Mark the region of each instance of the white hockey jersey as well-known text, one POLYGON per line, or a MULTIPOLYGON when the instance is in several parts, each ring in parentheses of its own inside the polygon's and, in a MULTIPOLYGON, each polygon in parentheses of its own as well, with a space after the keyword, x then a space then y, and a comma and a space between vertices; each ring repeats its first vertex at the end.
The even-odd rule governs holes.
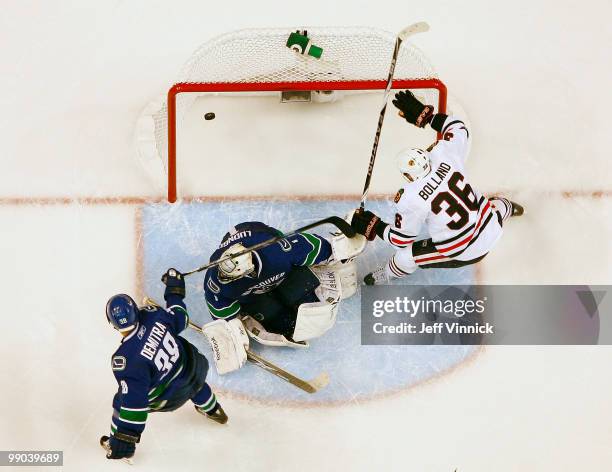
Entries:
POLYGON ((396 212, 394 220, 384 231, 382 238, 398 248, 411 246, 424 224, 439 254, 438 258, 463 260, 467 261, 482 256, 489 251, 501 235, 501 220, 490 202, 469 184, 465 170, 465 165, 468 149, 469 131, 461 120, 451 116, 437 115, 434 119, 444 122, 435 126, 442 132, 443 140, 438 141, 430 150, 431 171, 427 176, 402 187, 395 196, 396 212))

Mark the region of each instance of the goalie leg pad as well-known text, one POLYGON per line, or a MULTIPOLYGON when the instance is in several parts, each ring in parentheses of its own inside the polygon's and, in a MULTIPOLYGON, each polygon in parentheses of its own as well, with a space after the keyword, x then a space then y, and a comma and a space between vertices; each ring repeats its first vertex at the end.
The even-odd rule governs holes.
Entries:
POLYGON ((307 300, 310 301, 319 301, 326 302, 329 304, 339 301, 341 297, 341 288, 337 278, 336 273, 332 265, 325 264, 311 267, 309 268, 319 281, 319 285, 314 292, 316 296, 316 300, 307 300))
POLYGON ((344 263, 340 263, 333 266, 340 289, 341 295, 341 299, 347 299, 355 294, 358 286, 357 273, 357 265, 355 261, 351 260, 344 263))
POLYGON ((320 281, 320 285, 315 292, 320 301, 326 301, 331 303, 348 298, 355 294, 358 286, 356 261, 351 260, 344 262, 336 262, 331 264, 312 267, 310 268, 320 281))
POLYGON ((248 346, 248 337, 239 319, 234 319, 229 322, 222 320, 218 320, 208 323, 202 327, 202 332, 208 340, 212 348, 213 353, 213 357, 217 371, 220 375, 237 370, 244 365, 247 359, 246 348, 248 346), (244 339, 246 336, 246 347, 244 339), (237 324, 240 323, 240 328, 237 324), (232 321, 237 321, 238 323, 232 321))
POLYGON ((306 303, 299 306, 295 328, 292 338, 296 341, 304 341, 319 337, 329 330, 335 324, 338 308, 338 303, 331 304, 324 302, 316 302, 312 303, 306 303))
POLYGON ((309 343, 298 343, 288 340, 284 335, 268 332, 263 326, 263 325, 253 318, 249 316, 244 316, 242 319, 244 326, 250 337, 251 337, 261 344, 270 346, 279 347, 307 348, 309 343))

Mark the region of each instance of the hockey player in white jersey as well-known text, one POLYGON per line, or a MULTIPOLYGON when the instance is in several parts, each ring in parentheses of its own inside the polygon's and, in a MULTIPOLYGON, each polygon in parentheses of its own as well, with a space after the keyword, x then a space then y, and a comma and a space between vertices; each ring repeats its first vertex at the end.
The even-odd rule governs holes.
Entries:
POLYGON ((399 115, 415 126, 422 128, 428 124, 444 137, 425 150, 411 149, 401 151, 396 160, 400 171, 407 182, 395 195, 396 212, 392 223, 388 224, 372 212, 359 209, 354 213, 351 223, 354 229, 371 241, 377 236, 399 249, 385 266, 376 269, 365 277, 364 282, 369 285, 387 283, 389 279, 407 276, 419 268, 453 268, 473 264, 483 259, 500 238, 504 221, 511 216, 519 216, 524 212, 521 206, 502 197, 485 198, 468 183, 465 166, 468 149, 469 132, 464 122, 457 118, 440 113, 434 114, 434 106, 422 104, 409 90, 396 93, 393 103, 399 110, 399 115), (425 228, 431 238, 417 240, 417 236, 425 228))

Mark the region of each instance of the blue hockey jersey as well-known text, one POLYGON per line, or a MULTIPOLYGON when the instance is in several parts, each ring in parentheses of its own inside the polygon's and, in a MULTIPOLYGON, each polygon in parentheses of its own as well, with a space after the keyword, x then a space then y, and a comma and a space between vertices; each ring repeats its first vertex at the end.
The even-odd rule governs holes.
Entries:
POLYGON ((140 434, 144 429, 149 411, 158 409, 189 381, 187 372, 188 346, 187 341, 177 335, 187 327, 189 319, 185 305, 178 295, 168 297, 167 309, 156 306, 146 306, 140 309, 138 323, 135 329, 122 340, 121 344, 112 357, 112 369, 119 387, 113 399, 113 413, 111 429, 114 434, 117 430, 134 432, 140 434))
MULTIPOLYGON (((213 318, 230 320, 241 312, 241 303, 248 303, 259 294, 268 292, 279 286, 296 266, 310 266, 326 261, 332 254, 331 245, 327 240, 314 234, 300 233, 283 239, 276 243, 252 252, 255 269, 255 273, 229 282, 220 282, 217 265, 207 271, 204 282, 205 297, 208 308, 213 318)), ((260 222, 246 222, 237 225, 224 236, 218 249, 211 256, 210 261, 219 260, 223 252, 233 244, 240 243, 247 248, 280 235, 282 232, 260 222)))

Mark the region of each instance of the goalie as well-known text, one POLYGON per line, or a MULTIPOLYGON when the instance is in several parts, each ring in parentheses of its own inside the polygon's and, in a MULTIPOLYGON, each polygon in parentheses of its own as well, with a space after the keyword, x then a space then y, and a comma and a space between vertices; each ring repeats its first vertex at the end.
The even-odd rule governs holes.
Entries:
POLYGON ((357 286, 355 263, 350 260, 364 249, 366 240, 360 236, 349 239, 342 235, 334 236, 331 243, 317 234, 302 233, 294 234, 268 246, 246 253, 247 248, 282 235, 280 231, 260 222, 245 222, 235 226, 223 238, 219 247, 211 256, 211 261, 223 260, 220 264, 208 270, 204 282, 206 305, 215 321, 206 325, 203 331, 210 341, 219 373, 223 373, 238 369, 246 359, 245 350, 248 346, 248 339, 241 335, 243 325, 250 337, 263 344, 274 346, 307 347, 307 341, 322 335, 334 325, 339 301, 354 294, 357 286))

